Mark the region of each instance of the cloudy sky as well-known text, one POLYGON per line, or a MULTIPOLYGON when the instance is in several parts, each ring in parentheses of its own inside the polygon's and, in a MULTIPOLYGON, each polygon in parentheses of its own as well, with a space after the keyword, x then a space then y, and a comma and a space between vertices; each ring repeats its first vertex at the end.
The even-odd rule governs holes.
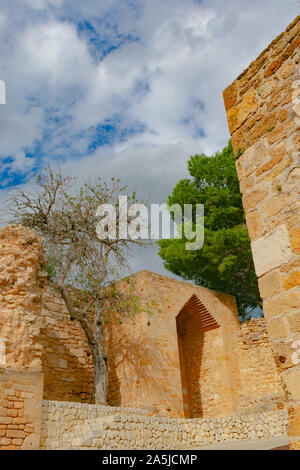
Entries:
MULTIPOLYGON (((0 107, 0 200, 16 185, 28 185, 35 172, 49 161, 60 164, 67 175, 118 177, 125 183, 138 188, 140 196, 162 203, 179 179, 187 176, 186 161, 190 155, 203 152, 211 153, 225 146, 229 136, 221 92, 299 13, 299 0, 50 0, 0 0, 0 78, 7 83, 7 104, 0 107)), ((132 260, 132 271, 144 268, 166 273, 159 258, 152 249, 135 254, 132 260)))

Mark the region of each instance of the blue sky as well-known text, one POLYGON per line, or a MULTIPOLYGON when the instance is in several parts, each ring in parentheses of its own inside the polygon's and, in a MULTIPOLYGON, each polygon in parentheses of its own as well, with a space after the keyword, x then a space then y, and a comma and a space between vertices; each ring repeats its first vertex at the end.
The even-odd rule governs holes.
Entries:
MULTIPOLYGON (((83 176, 120 177, 124 183, 137 188, 142 197, 162 203, 180 178, 187 177, 186 161, 191 154, 203 152, 211 153, 225 145, 229 137, 221 91, 299 14, 299 1, 292 0, 109 0, 102 2, 95 0, 0 0, 0 79, 5 80, 7 88, 7 105, 0 105, 0 199, 18 184, 29 185, 34 173, 48 161, 61 164, 64 173, 83 176)), ((144 268, 165 272, 161 262, 151 250, 133 258, 133 270, 144 268)))

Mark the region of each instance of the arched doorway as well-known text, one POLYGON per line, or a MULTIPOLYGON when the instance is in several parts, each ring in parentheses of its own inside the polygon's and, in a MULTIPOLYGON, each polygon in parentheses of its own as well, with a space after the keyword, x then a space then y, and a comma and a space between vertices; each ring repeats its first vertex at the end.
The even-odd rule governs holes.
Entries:
POLYGON ((205 416, 212 416, 216 414, 220 415, 227 407, 224 401, 231 394, 228 379, 228 369, 227 358, 224 351, 224 343, 222 333, 220 326, 205 306, 196 295, 192 295, 188 302, 183 306, 176 318, 180 365, 183 399, 184 414, 186 418, 197 418, 205 416))

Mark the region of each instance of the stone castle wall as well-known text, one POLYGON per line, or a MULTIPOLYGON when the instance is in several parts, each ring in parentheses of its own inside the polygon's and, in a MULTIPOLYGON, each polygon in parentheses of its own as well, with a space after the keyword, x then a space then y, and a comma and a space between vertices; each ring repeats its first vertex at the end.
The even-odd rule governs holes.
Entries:
POLYGON ((173 449, 195 449, 215 443, 230 442, 234 441, 278 437, 286 436, 286 431, 288 418, 286 409, 260 412, 254 414, 234 415, 222 418, 182 419, 154 416, 147 410, 113 407, 108 407, 75 403, 43 401, 43 421, 41 445, 43 449, 130 449, 153 449, 158 450, 173 449))
POLYGON ((42 359, 42 369, 44 376, 44 398, 48 400, 75 401, 90 403, 92 394, 93 384, 93 362, 91 352, 85 336, 84 332, 79 324, 71 320, 60 294, 52 287, 46 284, 43 294, 43 307, 41 312, 45 326, 42 333, 41 340, 41 344, 43 348, 42 359))
POLYGON ((41 415, 43 392, 43 380, 41 372, 42 356, 41 334, 43 323, 41 315, 42 303, 42 280, 41 275, 42 253, 41 239, 35 232, 19 227, 9 226, 0 231, 0 344, 1 348, 0 361, 0 448, 7 449, 34 448, 38 447, 40 439, 41 415))
POLYGON ((42 305, 42 291, 41 266, 43 261, 41 238, 34 232, 18 226, 8 226, 0 230, 0 338, 2 346, 5 350, 5 367, 20 370, 40 370, 42 350, 41 341, 41 332, 43 325, 41 313, 42 305))
MULTIPOLYGON (((145 309, 135 319, 116 324, 110 323, 105 329, 105 339, 110 368, 108 401, 110 405, 145 409, 145 413, 173 418, 211 419, 253 412, 270 412, 283 407, 282 395, 267 336, 261 319, 240 326, 234 298, 195 285, 143 270, 132 277, 136 293, 145 309), (254 340, 257 333, 260 340, 254 340)), ((0 230, 0 266, 1 294, 0 341, 5 347, 5 364, 1 364, 4 372, 0 376, 1 399, 0 404, 0 448, 26 448, 37 445, 40 435, 42 398, 64 402, 90 402, 93 377, 92 359, 88 344, 80 325, 70 320, 63 302, 55 288, 50 286, 45 278, 41 239, 33 232, 20 226, 9 226, 0 230)))
POLYGON ((252 412, 286 407, 286 402, 284 392, 274 359, 273 354, 266 327, 266 322, 263 317, 258 319, 252 319, 242 324, 240 333, 238 338, 239 342, 239 359, 241 379, 241 392, 239 398, 239 409, 243 412, 249 408, 252 412))
POLYGON ((234 399, 232 391, 238 387, 237 344, 235 334, 239 329, 235 300, 229 296, 213 292, 195 285, 146 271, 142 271, 133 276, 136 295, 152 310, 151 314, 144 313, 137 315, 136 319, 107 329, 108 357, 113 366, 112 374, 117 380, 113 383, 110 391, 117 399, 110 403, 115 405, 130 406, 134 405, 140 408, 151 407, 175 417, 194 416, 217 413, 230 414, 234 409, 234 399), (182 308, 195 293, 219 323, 214 325, 214 329, 208 331, 205 326, 198 331, 192 330, 189 335, 188 349, 184 352, 188 360, 183 367, 179 352, 176 319, 182 308), (193 351, 193 342, 199 343, 199 362, 195 364, 193 377, 188 377, 188 387, 182 387, 182 367, 189 375, 193 351), (230 346, 232 355, 225 349, 230 346), (187 398, 184 403, 184 394, 187 398))
POLYGON ((275 359, 289 403, 290 420, 289 431, 294 449, 300 449, 300 369, 297 353, 296 341, 300 340, 300 197, 299 191, 300 171, 300 15, 292 24, 263 51, 260 55, 224 92, 224 99, 233 146, 238 158, 236 164, 251 243, 256 272, 259 278, 259 285, 268 332, 271 341, 275 359))

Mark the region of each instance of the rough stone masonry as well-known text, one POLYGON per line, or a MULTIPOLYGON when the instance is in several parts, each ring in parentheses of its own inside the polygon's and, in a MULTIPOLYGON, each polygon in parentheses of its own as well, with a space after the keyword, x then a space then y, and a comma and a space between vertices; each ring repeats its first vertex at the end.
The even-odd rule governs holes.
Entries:
POLYGON ((298 355, 300 341, 300 69, 299 56, 300 34, 300 15, 291 25, 264 50, 259 56, 224 92, 224 100, 233 146, 237 156, 236 164, 251 243, 256 272, 259 278, 259 286, 269 337, 271 341, 275 359, 289 405, 289 422, 288 431, 292 449, 300 449, 300 355, 298 355))

